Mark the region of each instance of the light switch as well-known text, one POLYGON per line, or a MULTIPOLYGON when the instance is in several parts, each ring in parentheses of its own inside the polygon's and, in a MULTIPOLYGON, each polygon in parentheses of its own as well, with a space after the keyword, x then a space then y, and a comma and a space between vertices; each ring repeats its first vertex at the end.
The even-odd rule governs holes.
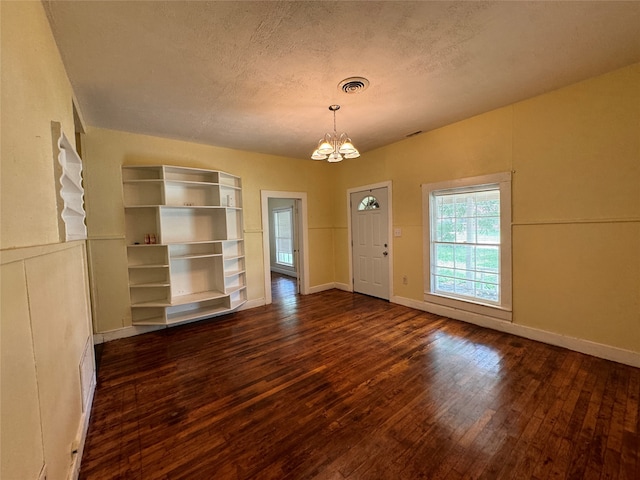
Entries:
POLYGON ((394 237, 400 237, 402 236, 402 232, 401 228, 394 228, 394 237))

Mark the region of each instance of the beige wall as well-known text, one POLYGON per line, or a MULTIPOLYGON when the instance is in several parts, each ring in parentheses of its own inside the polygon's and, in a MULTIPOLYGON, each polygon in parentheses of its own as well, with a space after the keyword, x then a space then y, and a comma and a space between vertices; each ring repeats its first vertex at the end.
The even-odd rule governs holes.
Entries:
POLYGON ((260 190, 308 192, 309 248, 311 252, 309 280, 311 286, 333 283, 333 241, 332 204, 325 194, 325 187, 330 181, 330 170, 322 163, 252 153, 180 141, 94 128, 90 128, 86 136, 84 180, 93 291, 95 332, 106 332, 131 326, 131 319, 124 236, 124 214, 122 192, 121 166, 129 164, 159 165, 164 164, 221 170, 241 177, 243 186, 243 210, 248 300, 257 302, 264 301, 264 271, 260 190))
POLYGON ((336 282, 348 283, 347 209, 345 192, 347 188, 388 180, 393 181, 393 224, 402 229, 402 236, 394 239, 394 289, 395 296, 422 301, 423 277, 421 184, 505 171, 513 171, 513 323, 640 353, 640 63, 635 65, 435 130, 365 154, 361 158, 341 163, 335 197, 336 282), (408 286, 401 283, 402 275, 409 277, 408 286))
MULTIPOLYGON (((85 242, 59 243, 51 122, 59 122, 69 138, 73 139, 72 91, 55 44, 41 2, 4 2, 0 3, 2 64, 1 81, 1 234, 0 239, 1 325, 1 399, 0 422, 1 428, 0 477, 4 480, 36 479, 46 463, 49 479, 66 479, 77 457, 72 454, 72 444, 77 439, 87 417, 83 410, 79 364, 91 335, 85 242)), ((92 349, 89 365, 93 371, 92 349)))

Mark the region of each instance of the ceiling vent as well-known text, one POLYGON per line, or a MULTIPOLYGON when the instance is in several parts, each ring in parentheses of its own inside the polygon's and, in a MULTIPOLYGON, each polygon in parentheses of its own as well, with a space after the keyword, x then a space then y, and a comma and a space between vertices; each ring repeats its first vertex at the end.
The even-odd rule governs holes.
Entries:
POLYGON ((369 81, 363 77, 352 77, 345 79, 339 83, 338 88, 345 93, 350 94, 354 94, 359 93, 367 89, 369 85, 369 81))

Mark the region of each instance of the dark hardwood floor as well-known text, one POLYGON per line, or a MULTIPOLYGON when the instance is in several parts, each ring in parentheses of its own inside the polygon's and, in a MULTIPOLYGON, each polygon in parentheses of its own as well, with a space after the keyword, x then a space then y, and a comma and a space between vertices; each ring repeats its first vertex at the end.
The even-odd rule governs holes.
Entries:
POLYGON ((276 277, 273 284, 274 304, 218 318, 108 343, 103 347, 94 406, 80 474, 81 479, 455 479, 640 478, 639 448, 640 406, 640 370, 600 359, 451 320, 365 296, 334 290, 298 297, 286 277, 276 277))

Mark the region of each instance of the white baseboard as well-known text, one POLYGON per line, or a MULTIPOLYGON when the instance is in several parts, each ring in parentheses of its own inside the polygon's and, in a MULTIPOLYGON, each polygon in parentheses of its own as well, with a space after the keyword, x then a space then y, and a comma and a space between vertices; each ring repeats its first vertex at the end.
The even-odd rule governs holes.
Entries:
POLYGON ((271 272, 279 273, 290 277, 297 278, 297 273, 295 269, 291 268, 282 267, 275 265, 271 264, 271 272))
POLYGON ((334 288, 336 288, 336 289, 348 292, 353 292, 353 290, 352 286, 344 283, 336 282, 334 284, 334 288))
POLYGON ((240 311, 258 307, 263 306, 266 304, 265 298, 263 297, 262 297, 258 299, 249 300, 237 309, 237 311, 240 311))
POLYGON ((353 291, 351 287, 347 284, 342 283, 338 282, 331 282, 333 283, 328 283, 311 287, 310 288, 308 293, 311 294, 332 289, 337 289, 349 292, 353 291))
POLYGON ((72 461, 68 476, 68 480, 77 480, 79 475, 80 468, 87 436, 91 411, 93 401, 95 392, 96 382, 94 381, 91 385, 91 389, 88 395, 87 402, 81 420, 77 436, 73 446, 72 447, 72 461))
POLYGON ((309 287, 308 293, 310 294, 317 293, 323 291, 329 290, 335 288, 335 284, 332 282, 333 283, 328 283, 309 287))
POLYGON ((99 344, 119 339, 138 335, 162 329, 167 328, 165 325, 155 325, 151 326, 129 326, 118 329, 97 333, 93 335, 94 344, 99 344))
POLYGON ((593 356, 640 368, 640 353, 635 352, 578 338, 516 324, 486 316, 465 312, 455 309, 398 296, 392 296, 391 302, 409 307, 481 326, 537 341, 565 348, 593 356))

